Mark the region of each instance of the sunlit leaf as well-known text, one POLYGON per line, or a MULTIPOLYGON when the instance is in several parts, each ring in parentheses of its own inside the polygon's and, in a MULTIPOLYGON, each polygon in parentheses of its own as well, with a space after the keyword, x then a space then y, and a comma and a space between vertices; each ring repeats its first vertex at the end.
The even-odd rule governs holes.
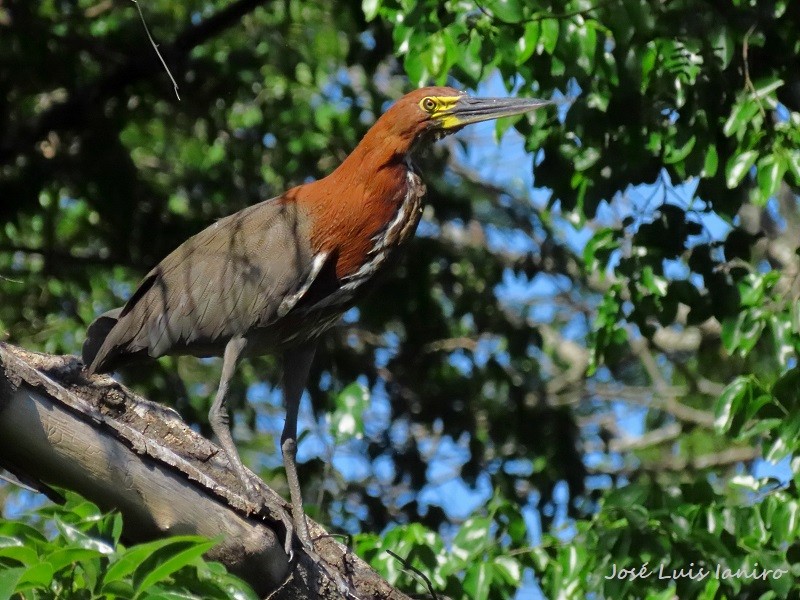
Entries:
POLYGON ((758 156, 758 152, 754 150, 750 150, 735 155, 728 161, 726 169, 726 183, 729 188, 734 188, 739 184, 754 164, 758 156))

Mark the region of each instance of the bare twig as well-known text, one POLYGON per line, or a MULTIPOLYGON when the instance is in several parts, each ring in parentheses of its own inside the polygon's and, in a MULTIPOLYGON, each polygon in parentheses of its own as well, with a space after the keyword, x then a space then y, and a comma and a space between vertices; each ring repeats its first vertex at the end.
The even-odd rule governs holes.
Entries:
POLYGON ((113 8, 113 0, 100 0, 102 1, 87 8, 84 12, 84 16, 89 19, 95 18, 113 8))
MULTIPOLYGON (((157 68, 141 58, 141 52, 126 52, 126 61, 87 84, 68 91, 64 100, 56 102, 30 122, 20 125, 14 132, 0 132, 0 164, 7 164, 20 153, 25 153, 50 132, 82 128, 97 112, 96 107, 101 105, 107 99, 117 95, 129 85, 153 75, 157 68)), ((268 3, 272 0, 235 0, 224 8, 195 24, 190 25, 179 34, 164 53, 168 56, 185 57, 194 48, 206 42, 236 23, 244 16, 260 6, 268 3)))
POLYGON ((762 117, 767 117, 761 101, 750 77, 749 68, 749 61, 748 57, 749 47, 749 39, 756 27, 754 23, 748 30, 743 38, 742 55, 745 83, 745 87, 751 92, 756 101, 762 117))
MULTIPOLYGON (((577 9, 573 11, 567 11, 560 13, 540 13, 528 19, 519 21, 523 23, 541 21, 547 19, 554 19, 558 20, 571 18, 577 16, 585 16, 610 3, 613 0, 602 0, 593 6, 585 9, 577 9)), ((476 2, 476 6, 481 13, 494 20, 504 24, 515 24, 506 21, 498 17, 482 6, 480 3, 476 2)))
POLYGON ((688 458, 675 456, 666 457, 661 460, 644 463, 637 466, 624 466, 617 468, 605 468, 599 467, 590 469, 590 472, 598 474, 621 475, 630 476, 639 473, 651 473, 668 472, 679 473, 687 471, 694 471, 733 465, 738 463, 752 461, 761 455, 759 448, 749 447, 733 447, 721 451, 688 458))
POLYGON ((664 444, 675 440, 682 434, 682 427, 677 423, 673 423, 653 430, 635 438, 612 439, 607 446, 610 452, 624 452, 632 450, 636 450, 664 444))
POLYGON ((433 341, 423 346, 422 353, 434 353, 442 351, 449 352, 456 350, 463 350, 476 351, 480 338, 476 339, 471 337, 463 336, 461 337, 447 338, 433 341))
POLYGON ((178 91, 178 85, 172 74, 150 32, 148 27, 138 0, 130 0, 135 4, 146 34, 153 48, 161 63, 173 84, 175 93, 178 100, 180 101, 180 97, 178 91))
POLYGON ((623 401, 663 411, 682 421, 696 424, 709 428, 713 427, 714 417, 712 413, 690 407, 679 402, 677 398, 686 394, 688 390, 681 386, 671 386, 657 391, 650 387, 632 386, 619 387, 598 382, 594 384, 593 392, 600 398, 617 401, 623 401))
POLYGON ((391 550, 386 549, 386 552, 402 564, 403 568, 422 579, 428 589, 433 600, 439 600, 439 597, 435 591, 431 581, 423 572, 414 566, 406 559, 401 557, 391 550))

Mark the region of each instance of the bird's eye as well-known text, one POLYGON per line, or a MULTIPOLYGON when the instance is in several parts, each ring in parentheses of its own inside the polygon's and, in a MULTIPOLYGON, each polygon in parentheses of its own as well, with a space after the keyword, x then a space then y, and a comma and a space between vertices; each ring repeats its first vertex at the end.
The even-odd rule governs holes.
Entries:
POLYGON ((430 97, 425 97, 421 102, 421 106, 426 112, 431 113, 435 110, 437 104, 434 99, 430 97))

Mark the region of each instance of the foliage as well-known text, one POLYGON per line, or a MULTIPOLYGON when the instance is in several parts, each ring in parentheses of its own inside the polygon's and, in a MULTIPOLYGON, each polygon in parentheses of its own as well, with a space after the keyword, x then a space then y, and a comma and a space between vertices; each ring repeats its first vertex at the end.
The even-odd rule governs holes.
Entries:
POLYGON ((257 597, 246 584, 228 573, 222 565, 205 561, 201 556, 213 546, 215 542, 195 536, 177 536, 128 547, 119 542, 124 529, 120 514, 102 514, 97 507, 69 492, 65 505, 47 506, 28 513, 23 520, 0 519, 0 598, 122 598, 153 599, 180 598, 227 599, 232 597, 253 599, 257 597))
MULTIPOLYGON (((326 338, 315 364, 301 447, 301 478, 317 518, 359 536, 356 547, 394 581, 426 590, 383 550, 394 549, 451 597, 506 598, 523 580, 551 597, 784 597, 797 593, 797 360, 800 338, 797 188, 800 184, 800 4, 783 0, 672 1, 368 0, 361 2, 254 2, 228 26, 203 27, 233 4, 215 0, 175 3, 153 0, 141 6, 181 89, 179 103, 130 3, 15 1, 0 6, 0 52, 8 59, 0 73, 0 330, 12 342, 54 352, 76 352, 92 317, 124 301, 148 267, 211 220, 333 169, 389 101, 411 86, 434 81, 490 92, 556 98, 558 105, 522 119, 498 121, 493 134, 504 142, 493 158, 480 128, 466 130, 419 160, 429 188, 420 232, 397 269, 326 338), (763 566, 791 569, 792 579, 605 578, 612 569, 638 568, 646 562, 666 568, 763 566)), ((236 386, 239 444, 273 486, 284 486, 274 439, 283 415, 275 388, 278 364, 268 356, 242 369, 236 386)), ((173 399, 187 419, 203 428, 218 363, 171 359, 124 373, 153 399, 173 399)))
POLYGON ((441 593, 453 598, 469 598, 478 600, 510 598, 519 587, 524 567, 533 567, 533 552, 526 548, 526 526, 517 506, 495 498, 487 507, 486 514, 472 516, 461 525, 447 544, 439 535, 417 523, 393 529, 385 535, 361 534, 356 537, 355 550, 372 564, 389 581, 403 589, 413 590, 419 594, 441 593))
POLYGON ((542 578, 542 586, 548 597, 571 597, 583 590, 590 590, 602 597, 638 598, 781 598, 797 593, 797 576, 800 566, 796 552, 787 553, 787 548, 797 537, 797 496, 775 488, 775 482, 740 476, 732 479, 722 491, 716 491, 708 482, 700 480, 666 488, 645 480, 611 492, 603 500, 601 508, 591 520, 579 522, 574 537, 568 545, 549 535, 535 552, 542 578))
POLYGON ((454 598, 508 599, 518 585, 525 568, 539 572, 542 591, 547 598, 578 598, 589 592, 603 598, 783 598, 797 593, 800 556, 797 551, 799 501, 773 480, 757 480, 750 476, 737 476, 720 492, 704 480, 664 487, 649 478, 608 493, 591 519, 578 521, 567 541, 563 534, 546 534, 539 545, 526 549, 524 519, 514 506, 493 500, 484 515, 469 518, 458 530, 448 546, 439 536, 417 524, 393 530, 383 536, 361 534, 355 546, 390 581, 423 594, 431 587, 454 598), (404 564, 391 556, 389 550, 406 559, 404 564))

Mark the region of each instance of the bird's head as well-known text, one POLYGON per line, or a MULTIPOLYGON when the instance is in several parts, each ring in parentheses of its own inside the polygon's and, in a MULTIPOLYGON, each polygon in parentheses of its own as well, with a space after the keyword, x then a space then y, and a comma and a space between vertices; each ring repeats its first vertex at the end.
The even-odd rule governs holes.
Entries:
POLYGON ((426 142, 432 142, 457 131, 469 124, 526 113, 551 103, 551 101, 528 98, 476 98, 450 87, 427 87, 410 92, 397 101, 378 121, 374 127, 383 129, 407 143, 409 151, 422 145, 426 142))

